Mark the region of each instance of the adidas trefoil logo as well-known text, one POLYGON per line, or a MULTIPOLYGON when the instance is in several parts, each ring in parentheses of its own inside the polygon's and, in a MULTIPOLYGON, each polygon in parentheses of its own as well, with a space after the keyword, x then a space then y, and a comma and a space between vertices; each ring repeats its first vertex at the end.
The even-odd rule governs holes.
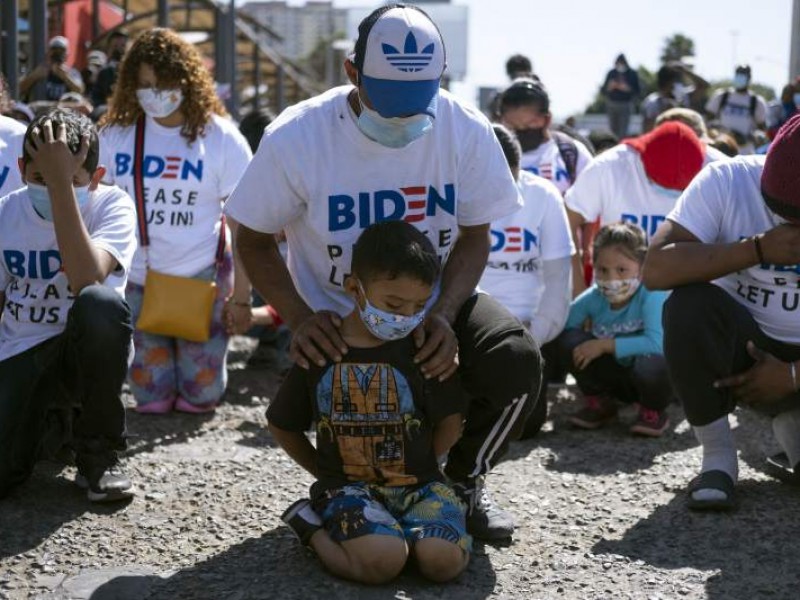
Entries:
POLYGON ((382 48, 383 52, 390 64, 399 70, 405 72, 418 72, 424 70, 431 62, 433 58, 435 44, 431 43, 419 52, 418 44, 413 32, 409 32, 404 43, 403 53, 390 44, 383 43, 382 48))

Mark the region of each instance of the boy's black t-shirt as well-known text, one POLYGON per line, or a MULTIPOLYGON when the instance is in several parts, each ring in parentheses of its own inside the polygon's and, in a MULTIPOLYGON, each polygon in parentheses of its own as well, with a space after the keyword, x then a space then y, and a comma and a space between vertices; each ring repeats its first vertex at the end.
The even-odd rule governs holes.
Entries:
POLYGON ((412 338, 408 337, 372 348, 350 348, 342 363, 330 363, 323 367, 312 366, 308 371, 294 365, 267 411, 268 420, 277 427, 287 431, 304 432, 316 423, 319 480, 312 488, 312 496, 350 482, 368 482, 386 486, 418 485, 441 479, 432 443, 433 426, 446 417, 463 411, 463 393, 457 377, 453 376, 443 382, 425 380, 412 358, 416 351, 412 338))

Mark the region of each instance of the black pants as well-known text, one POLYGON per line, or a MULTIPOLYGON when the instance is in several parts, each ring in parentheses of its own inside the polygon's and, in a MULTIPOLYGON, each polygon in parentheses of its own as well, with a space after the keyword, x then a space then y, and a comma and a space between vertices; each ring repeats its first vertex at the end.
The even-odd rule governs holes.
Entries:
POLYGON ((586 395, 609 395, 625 403, 637 403, 646 408, 661 411, 667 407, 674 396, 665 359, 662 355, 643 355, 634 357, 631 366, 622 365, 611 354, 605 354, 593 361, 581 371, 576 368, 572 356, 574 348, 583 343, 597 338, 588 333, 577 329, 570 329, 563 332, 558 339, 562 365, 568 365, 581 391, 586 395))
MULTIPOLYGON (((678 395, 683 404, 689 423, 696 426, 706 425, 733 411, 736 403, 730 389, 714 389, 713 381, 748 370, 755 362, 746 350, 747 341, 753 341, 757 347, 784 361, 800 361, 800 347, 775 340, 765 335, 746 308, 733 299, 726 291, 713 284, 693 284, 675 289, 666 302, 663 315, 665 356, 678 395)), ((785 400, 770 407, 768 411, 775 414, 797 406, 800 395, 794 394, 785 400)))
POLYGON ((542 361, 535 342, 524 326, 498 302, 486 294, 475 294, 463 305, 454 326, 459 345, 460 375, 465 392, 469 399, 463 436, 450 451, 446 470, 449 477, 457 482, 487 473, 507 450, 509 442, 519 437, 526 418, 536 403, 542 379, 542 361))
POLYGON ((73 445, 79 470, 94 466, 108 466, 116 462, 116 452, 125 448, 125 413, 120 394, 127 371, 132 331, 129 307, 118 293, 101 285, 92 285, 82 290, 70 309, 65 329, 62 333, 26 351, 0 362, 0 498, 29 477, 37 460, 47 457, 66 443, 73 445))

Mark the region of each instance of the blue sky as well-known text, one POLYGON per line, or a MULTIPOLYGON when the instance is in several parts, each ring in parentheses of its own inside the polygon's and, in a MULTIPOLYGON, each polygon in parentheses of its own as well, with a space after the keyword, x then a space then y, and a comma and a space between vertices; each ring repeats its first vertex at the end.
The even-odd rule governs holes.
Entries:
MULTIPOLYGON (((510 54, 521 52, 531 56, 536 71, 551 91, 553 113, 559 118, 580 111, 589 103, 616 55, 625 52, 631 64, 657 67, 663 39, 679 31, 695 40, 697 72, 711 80, 732 76, 734 61, 751 63, 756 80, 780 89, 788 80, 791 10, 792 0, 451 0, 456 4, 468 5, 470 9, 468 71, 466 82, 453 85, 454 92, 474 102, 476 86, 505 84, 504 61, 510 54)), ((380 2, 365 0, 333 0, 337 7, 378 6, 380 2)))

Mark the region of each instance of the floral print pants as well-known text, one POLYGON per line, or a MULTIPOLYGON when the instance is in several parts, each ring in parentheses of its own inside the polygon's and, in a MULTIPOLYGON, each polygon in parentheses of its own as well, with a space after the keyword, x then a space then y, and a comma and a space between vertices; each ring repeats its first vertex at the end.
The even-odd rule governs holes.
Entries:
MULTIPOLYGON (((199 405, 219 402, 223 395, 227 384, 226 363, 229 337, 222 321, 222 313, 225 300, 231 293, 233 282, 233 262, 231 252, 226 252, 223 262, 216 275, 217 295, 214 305, 209 340, 201 343, 147 333, 135 329, 133 338, 135 349, 134 359, 129 371, 129 380, 132 392, 139 406, 153 402, 175 401, 179 397, 192 404, 199 405)), ((130 282, 126 289, 126 299, 131 308, 133 323, 137 322, 142 305, 144 287, 130 282)), ((198 279, 213 279, 215 267, 211 266, 194 276, 198 279)))

